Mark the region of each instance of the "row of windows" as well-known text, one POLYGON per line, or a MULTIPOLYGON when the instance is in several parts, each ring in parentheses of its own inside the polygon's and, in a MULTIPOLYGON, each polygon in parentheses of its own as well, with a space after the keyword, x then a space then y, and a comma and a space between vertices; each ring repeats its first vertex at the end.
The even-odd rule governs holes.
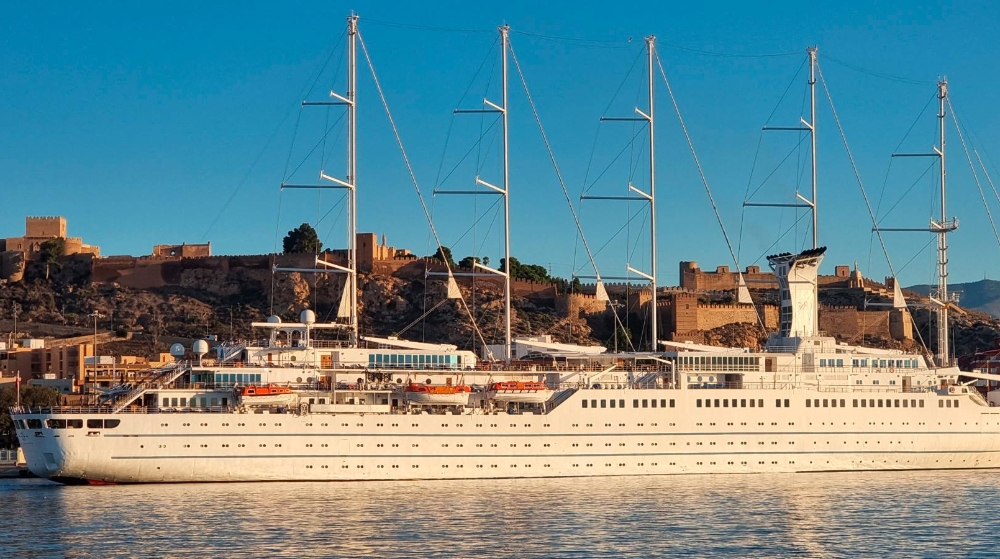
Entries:
MULTIPOLYGON (((659 408, 675 407, 675 399, 659 399, 658 401, 655 399, 633 399, 632 404, 632 408, 639 408, 641 403, 641 408, 657 408, 659 403, 659 408)), ((604 399, 598 400, 592 398, 589 402, 589 408, 625 408, 626 399, 613 400, 615 399, 608 400, 604 399)), ((583 408, 588 408, 588 400, 584 398, 581 402, 583 408)))
MULTIPOLYGON (((753 408, 757 407, 764 408, 764 399, 733 399, 696 399, 696 407, 703 407, 703 402, 705 407, 734 407, 753 408)), ((782 407, 782 400, 776 399, 776 407, 782 407)), ((789 406, 789 400, 785 399, 784 403, 785 408, 789 406)))
POLYGON ((752 367, 756 368, 759 367, 760 357, 738 356, 684 356, 682 355, 677 358, 678 365, 720 365, 733 367, 736 366, 752 367))
POLYGON ((374 367, 390 367, 394 366, 407 367, 419 366, 445 368, 457 368, 461 363, 461 359, 459 355, 455 354, 433 355, 415 354, 369 354, 369 366, 374 367))
MULTIPOLYGON (((190 398, 182 397, 178 398, 176 397, 170 398, 164 397, 162 400, 162 407, 166 408, 171 407, 179 407, 184 408, 189 407, 199 407, 203 408, 212 407, 220 406, 220 398, 216 397, 210 397, 190 398)), ((228 406, 228 398, 222 396, 221 401, 221 406, 228 406)))
MULTIPOLYGON (((852 399, 852 406, 856 408, 875 407, 883 407, 924 408, 924 401, 915 399, 852 399)), ((805 399, 805 407, 838 407, 838 399, 805 399)), ((839 399, 839 407, 846 407, 846 399, 839 399)), ((949 408, 951 406, 949 401, 949 408)))
MULTIPOLYGON (((51 429, 82 429, 84 425, 84 419, 47 419, 44 426, 51 429)), ((89 429, 95 429, 106 428, 111 429, 120 426, 120 419, 86 419, 86 427, 89 429)), ((42 428, 42 421, 38 419, 29 419, 25 420, 14 420, 16 429, 38 429, 42 428)))
POLYGON ((262 380, 262 374, 240 373, 215 373, 214 378, 216 384, 236 384, 236 383, 245 385, 250 384, 260 384, 262 380))

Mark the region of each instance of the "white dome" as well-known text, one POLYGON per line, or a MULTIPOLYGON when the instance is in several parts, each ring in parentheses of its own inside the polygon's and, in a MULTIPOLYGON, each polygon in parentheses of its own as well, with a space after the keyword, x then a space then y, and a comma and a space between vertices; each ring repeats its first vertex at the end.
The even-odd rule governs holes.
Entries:
POLYGON ((170 355, 176 358, 179 358, 184 356, 186 352, 185 348, 181 343, 175 343, 170 346, 170 355))
POLYGON ((266 322, 269 323, 275 324, 279 324, 282 322, 279 316, 275 315, 272 315, 267 318, 266 322))
POLYGON ((313 310, 307 309, 302 311, 300 315, 300 321, 305 324, 314 324, 316 321, 316 316, 313 310))
POLYGON ((204 340, 198 340, 194 342, 192 348, 192 352, 196 355, 200 357, 208 353, 209 349, 208 343, 204 340))

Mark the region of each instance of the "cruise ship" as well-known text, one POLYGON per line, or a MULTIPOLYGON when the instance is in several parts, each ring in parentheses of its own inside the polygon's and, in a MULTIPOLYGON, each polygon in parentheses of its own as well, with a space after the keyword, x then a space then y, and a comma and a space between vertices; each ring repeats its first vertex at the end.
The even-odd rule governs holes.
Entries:
MULTIPOLYGON (((28 468, 36 475, 67 484, 450 479, 1000 468, 1000 391, 982 393, 975 384, 997 380, 996 376, 958 370, 947 356, 947 304, 939 308, 938 364, 919 354, 847 345, 819 331, 817 273, 825 247, 767 257, 780 287, 780 323, 762 351, 662 341, 654 352, 618 354, 536 340, 514 340, 546 350, 547 360, 511 361, 509 277, 504 276, 508 316, 507 337, 500 359, 482 359, 455 346, 358 336, 354 260, 331 269, 346 274, 346 322, 318 323, 312 310, 303 311, 298 322, 282 322, 277 316, 253 325, 266 334, 259 342, 220 345, 210 360, 208 343, 196 342, 191 350, 196 359, 185 361, 186 347, 172 348, 178 360, 131 385, 118 386, 95 407, 14 408, 11 413, 28 468), (349 338, 344 342, 319 339, 323 329, 346 329, 349 338)), ((349 212, 353 215, 354 170, 337 182, 350 193, 349 212)), ((945 263, 948 220, 936 223, 945 249, 939 253, 945 263)), ((353 130, 353 77, 346 101, 353 130)), ((649 73, 653 76, 653 39, 647 38, 649 73)), ((348 20, 352 55, 357 17, 348 20)), ((649 111, 642 113, 652 123, 652 79, 649 111)), ((506 101, 489 105, 506 113, 506 101)))

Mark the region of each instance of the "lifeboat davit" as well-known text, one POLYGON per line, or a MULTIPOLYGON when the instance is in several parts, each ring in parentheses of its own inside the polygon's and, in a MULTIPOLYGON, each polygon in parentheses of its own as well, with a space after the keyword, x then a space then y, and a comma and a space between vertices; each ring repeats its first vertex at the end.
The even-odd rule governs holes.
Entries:
POLYGON ((467 406, 472 391, 471 387, 463 384, 450 385, 419 384, 410 382, 403 390, 408 403, 422 405, 444 405, 467 406))
POLYGON ((261 386, 251 385, 240 388, 239 393, 239 399, 242 404, 250 406, 269 406, 292 405, 298 402, 298 396, 289 387, 272 384, 261 386))
POLYGON ((546 386, 544 382, 522 381, 505 381, 495 383, 491 385, 490 389, 493 394, 493 398, 498 401, 521 403, 540 403, 548 401, 554 391, 546 386))

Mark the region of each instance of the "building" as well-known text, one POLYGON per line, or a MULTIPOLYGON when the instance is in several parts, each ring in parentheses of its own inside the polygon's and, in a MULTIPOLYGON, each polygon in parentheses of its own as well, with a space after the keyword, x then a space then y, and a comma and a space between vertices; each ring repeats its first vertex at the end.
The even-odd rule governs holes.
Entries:
POLYGON ((183 258, 206 257, 211 256, 211 242, 201 244, 191 244, 183 243, 180 245, 154 245, 152 255, 154 257, 168 257, 183 258))
POLYGON ((100 257, 100 250, 98 246, 85 244, 80 237, 67 237, 67 222, 65 218, 60 216, 27 216, 25 220, 25 235, 20 237, 5 237, 2 249, 9 252, 18 252, 23 254, 29 259, 36 257, 40 253, 42 244, 50 240, 61 238, 65 240, 65 255, 82 254, 90 254, 96 257, 100 257))

